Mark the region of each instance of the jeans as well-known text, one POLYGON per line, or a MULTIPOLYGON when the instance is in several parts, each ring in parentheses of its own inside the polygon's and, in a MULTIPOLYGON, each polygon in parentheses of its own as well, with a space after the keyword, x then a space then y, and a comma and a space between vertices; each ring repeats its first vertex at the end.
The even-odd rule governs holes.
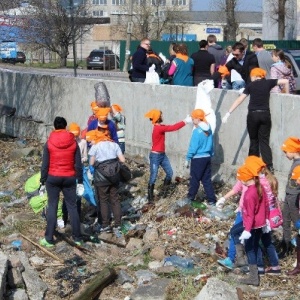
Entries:
POLYGON ((150 176, 149 185, 154 185, 157 177, 159 166, 161 166, 166 174, 165 180, 172 180, 173 172, 171 165, 167 156, 165 153, 155 153, 151 152, 149 156, 150 162, 150 176))
POLYGON ((257 265, 258 252, 259 246, 259 242, 262 236, 262 229, 260 228, 258 229, 252 229, 251 232, 251 236, 249 239, 245 240, 245 250, 248 260, 249 265, 257 265))
POLYGON ((234 245, 240 244, 240 242, 239 238, 241 234, 244 230, 243 222, 242 221, 238 223, 233 226, 230 230, 230 234, 234 242, 234 245))
POLYGON ((227 81, 225 89, 229 89, 238 90, 245 87, 245 81, 241 80, 242 81, 235 81, 231 83, 227 81))
POLYGON ((118 143, 122 152, 123 155, 125 152, 125 142, 120 142, 118 143))
MULTIPOLYGON (((278 256, 275 247, 272 242, 272 239, 271 232, 267 233, 263 233, 261 236, 261 241, 267 253, 270 264, 272 267, 276 267, 279 265, 278 256)), ((260 247, 259 247, 257 255, 257 263, 258 267, 264 267, 263 257, 262 252, 260 247)))
POLYGON ((266 110, 267 111, 249 111, 247 117, 247 128, 250 140, 250 144, 249 151, 248 155, 260 156, 260 152, 262 157, 262 158, 268 167, 273 167, 272 152, 269 144, 271 128, 271 116, 270 111, 266 110))
POLYGON ((211 157, 202 157, 200 158, 195 158, 191 160, 190 176, 190 182, 188 196, 189 199, 194 200, 197 194, 200 184, 200 180, 202 183, 209 203, 214 203, 216 202, 216 198, 213 187, 211 177, 211 157))
POLYGON ((57 211, 60 192, 62 191, 67 209, 70 216, 70 221, 72 229, 72 234, 75 241, 81 240, 80 227, 80 222, 78 213, 77 209, 76 192, 76 177, 64 177, 52 176, 48 175, 46 182, 46 188, 48 196, 47 226, 46 227, 45 238, 49 243, 53 243, 53 237, 56 226, 57 220, 57 211))
MULTIPOLYGON (((229 243, 228 256, 233 263, 235 260, 236 252, 234 240, 232 236, 230 234, 229 243)), ((237 212, 235 220, 233 225, 234 225, 238 224, 242 222, 242 217, 241 212, 237 212)))

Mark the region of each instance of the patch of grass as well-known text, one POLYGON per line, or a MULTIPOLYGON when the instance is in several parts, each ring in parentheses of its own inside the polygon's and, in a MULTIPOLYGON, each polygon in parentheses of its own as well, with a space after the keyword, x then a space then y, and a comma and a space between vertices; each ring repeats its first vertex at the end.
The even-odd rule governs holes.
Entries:
MULTIPOLYGON (((23 65, 25 66, 39 68, 56 69, 62 68, 61 67, 59 61, 55 62, 51 62, 47 63, 36 62, 28 64, 23 65)), ((86 68, 86 62, 84 61, 77 61, 78 68, 79 67, 84 68, 86 68)), ((71 61, 69 62, 68 60, 66 68, 73 68, 73 62, 71 61)))

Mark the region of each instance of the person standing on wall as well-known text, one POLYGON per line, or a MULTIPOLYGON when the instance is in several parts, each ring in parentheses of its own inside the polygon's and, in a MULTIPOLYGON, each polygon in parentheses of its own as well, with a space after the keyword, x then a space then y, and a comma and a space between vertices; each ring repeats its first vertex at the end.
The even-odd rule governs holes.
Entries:
POLYGON ((151 43, 150 45, 150 40, 147 38, 143 38, 145 39, 142 39, 138 48, 136 52, 133 54, 132 58, 132 62, 131 81, 134 82, 144 82, 146 78, 146 72, 150 70, 149 69, 147 58, 147 51, 149 50, 151 43))

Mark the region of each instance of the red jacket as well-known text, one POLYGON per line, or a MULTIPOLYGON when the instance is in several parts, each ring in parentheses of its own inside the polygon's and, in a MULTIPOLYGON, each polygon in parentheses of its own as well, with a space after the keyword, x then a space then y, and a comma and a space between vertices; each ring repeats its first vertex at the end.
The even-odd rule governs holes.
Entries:
POLYGON ((48 145, 48 149, 50 158, 49 165, 49 169, 48 174, 54 176, 76 176, 75 166, 75 162, 76 142, 73 134, 65 130, 54 130, 50 135, 47 143, 48 145))
POLYGON ((263 196, 260 203, 259 198, 255 184, 248 186, 248 190, 245 193, 244 198, 243 209, 242 213, 243 223, 245 230, 249 232, 253 229, 261 228, 266 225, 266 219, 269 219, 269 210, 267 198, 264 189, 263 192, 263 196))
POLYGON ((152 151, 161 152, 165 152, 165 132, 169 132, 178 130, 185 126, 185 122, 182 121, 172 125, 164 125, 158 124, 160 125, 154 125, 152 135, 152 151))

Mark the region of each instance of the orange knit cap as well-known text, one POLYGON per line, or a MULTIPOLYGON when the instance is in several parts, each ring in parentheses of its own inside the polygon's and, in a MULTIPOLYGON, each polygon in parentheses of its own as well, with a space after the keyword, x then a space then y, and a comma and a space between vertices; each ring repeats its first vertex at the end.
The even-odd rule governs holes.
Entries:
POLYGON ((99 108, 96 102, 94 101, 95 102, 91 102, 90 106, 91 106, 92 111, 93 109, 94 114, 98 109, 99 108))
POLYGON ((106 132, 95 130, 91 130, 86 133, 86 140, 89 142, 93 142, 97 143, 103 141, 111 141, 110 137, 108 136, 108 132, 106 132))
POLYGON ((258 176, 261 171, 266 165, 262 159, 260 157, 252 155, 253 156, 248 156, 245 160, 245 161, 244 165, 256 176, 258 176))
POLYGON ((292 172, 291 179, 297 180, 300 179, 300 165, 299 165, 295 167, 292 172))
POLYGON ((117 104, 113 104, 111 107, 117 112, 121 112, 123 110, 121 106, 117 104))
POLYGON ((192 119, 198 119, 202 121, 207 122, 205 118, 205 112, 201 109, 196 109, 192 111, 191 114, 192 119))
POLYGON ((300 139, 296 137, 289 137, 289 138, 285 140, 281 147, 282 151, 286 152, 299 153, 300 153, 300 139))
POLYGON ((152 124, 154 124, 160 119, 161 115, 161 111, 156 109, 153 109, 151 110, 145 114, 145 117, 150 119, 152 122, 152 124))
POLYGON ((108 113, 110 112, 110 108, 108 107, 101 107, 100 109, 99 107, 95 114, 99 121, 106 121, 107 119, 108 113))
POLYGON ((260 68, 256 68, 252 69, 250 73, 250 77, 255 76, 263 78, 265 78, 267 73, 264 69, 260 68))
POLYGON ((255 176, 252 171, 248 169, 246 165, 244 165, 238 169, 237 172, 237 179, 241 181, 247 181, 254 178, 255 176))
POLYGON ((80 132, 80 126, 76 123, 71 123, 69 126, 69 131, 75 135, 73 136, 77 136, 75 137, 79 136, 80 132))
POLYGON ((223 77, 230 75, 230 73, 228 69, 225 65, 221 65, 218 70, 218 71, 221 75, 223 77))

